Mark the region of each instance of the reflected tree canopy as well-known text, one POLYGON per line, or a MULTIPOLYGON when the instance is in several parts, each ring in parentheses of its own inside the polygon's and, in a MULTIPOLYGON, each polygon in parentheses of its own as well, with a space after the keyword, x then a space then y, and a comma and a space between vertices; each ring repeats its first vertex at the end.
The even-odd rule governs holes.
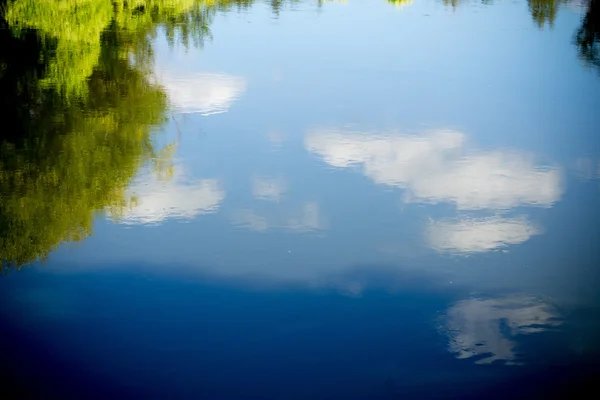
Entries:
POLYGON ((119 51, 123 55, 133 53, 139 61, 146 60, 151 53, 149 46, 150 40, 156 33, 156 25, 160 23, 171 43, 177 38, 187 46, 191 42, 199 45, 208 33, 208 9, 196 0, 139 0, 135 1, 93 0, 16 0, 6 3, 4 14, 5 21, 14 35, 19 36, 28 30, 35 30, 41 39, 42 57, 45 67, 44 75, 39 84, 41 89, 52 88, 68 99, 86 95, 87 86, 86 81, 99 61, 102 46, 112 45, 107 43, 106 30, 111 31, 118 42, 112 44, 113 50, 119 51))
POLYGON ((576 44, 578 48, 578 52, 581 59, 587 64, 600 69, 600 51, 599 47, 600 37, 600 1, 596 0, 590 0, 588 3, 588 7, 581 26, 576 34, 576 44))
POLYGON ((150 80, 152 53, 150 44, 160 24, 170 41, 199 44, 207 34, 210 10, 205 4, 190 0, 110 1, 106 0, 17 0, 2 3, 0 25, 0 103, 4 128, 0 140, 0 258, 3 266, 25 264, 45 257, 63 241, 79 241, 90 234, 95 213, 108 208, 116 215, 131 203, 124 192, 140 167, 150 160, 160 159, 161 150, 155 148, 151 134, 152 128, 167 120, 167 98, 162 88, 150 80))
POLYGON ((409 5, 413 3, 413 0, 388 0, 388 4, 389 3, 393 4, 396 8, 401 8, 407 5, 409 5))
MULTIPOLYGON (((584 2, 586 10, 580 27, 575 34, 575 43, 578 48, 579 58, 588 65, 598 68, 600 68, 600 50, 599 46, 600 36, 600 0, 588 0, 584 2)), ((546 26, 553 27, 555 21, 560 7, 569 3, 569 0, 528 0, 528 6, 533 20, 540 29, 546 26)), ((454 7, 458 6, 461 0, 442 0, 446 5, 454 7)), ((393 0, 389 0, 390 3, 401 3, 406 2, 403 0, 397 1, 393 0)), ((485 4, 490 4, 494 0, 481 0, 485 4)))
POLYGON ((557 13, 558 9, 561 4, 567 2, 564 0, 528 0, 529 7, 533 20, 535 21, 539 28, 543 28, 547 24, 552 27, 556 18, 557 13))
MULTIPOLYGON (((216 11, 251 6, 252 0, 0 0, 0 111, 5 129, 0 137, 0 257, 2 267, 24 264, 44 258, 62 242, 77 241, 90 235, 95 213, 109 209, 112 216, 118 216, 133 201, 126 196, 126 189, 140 167, 151 161, 161 176, 169 175, 169 157, 173 148, 156 149, 151 136, 152 129, 166 120, 168 101, 163 88, 151 79, 153 54, 151 45, 158 32, 163 33, 170 44, 202 45, 205 38, 210 38, 209 25, 216 11)), ((274 11, 279 4, 272 4, 274 11)))

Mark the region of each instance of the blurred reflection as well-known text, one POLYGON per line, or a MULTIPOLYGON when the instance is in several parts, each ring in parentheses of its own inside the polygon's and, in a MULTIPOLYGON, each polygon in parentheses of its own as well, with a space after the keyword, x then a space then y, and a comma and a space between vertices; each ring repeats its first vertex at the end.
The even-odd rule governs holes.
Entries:
POLYGON ((528 0, 529 7, 532 17, 538 26, 539 28, 543 28, 547 22, 550 27, 553 26, 559 6, 567 2, 568 1, 562 0, 528 0))
POLYGON ((401 9, 408 5, 409 5, 413 4, 414 0, 388 0, 389 3, 394 4, 394 5, 397 9, 401 9))
POLYGON ((73 1, 63 2, 48 0, 43 1, 31 0, 17 0, 13 2, 7 2, 6 11, 4 17, 11 27, 19 30, 28 28, 37 29, 44 38, 55 45, 48 48, 42 48, 41 52, 50 57, 47 63, 44 76, 39 82, 40 88, 53 88, 67 96, 83 96, 88 88, 85 79, 91 75, 100 55, 102 30, 108 27, 113 15, 111 1, 73 1))
POLYGON ((304 202, 300 207, 291 209, 285 208, 277 210, 270 210, 262 213, 249 209, 240 210, 233 215, 232 222, 240 227, 256 231, 265 231, 273 229, 280 229, 298 232, 308 232, 321 230, 325 228, 326 224, 319 210, 319 205, 315 202, 304 202))
POLYGON ((319 5, 322 5, 320 4, 330 2, 339 3, 348 3, 348 0, 318 0, 319 5))
MULTIPOLYGON (((63 241, 77 241, 90 235, 95 213, 107 209, 115 217, 124 215, 132 203, 125 190, 139 169, 158 154, 150 130, 166 120, 167 98, 161 86, 151 83, 152 49, 150 45, 157 23, 161 23, 168 37, 177 38, 185 44, 191 39, 200 40, 206 32, 206 10, 193 0, 169 1, 152 0, 131 2, 103 0, 59 1, 17 0, 3 3, 0 34, 1 51, 0 111, 4 126, 12 128, 3 133, 0 144, 0 258, 2 265, 20 265, 44 258, 63 241)), ((202 184, 203 191, 212 189, 211 182, 202 184)))
MULTIPOLYGON (((552 28, 556 19, 559 10, 562 5, 568 4, 575 9, 582 6, 586 6, 586 12, 581 25, 575 35, 575 43, 578 48, 579 58, 588 65, 600 68, 600 52, 598 43, 600 39, 600 0, 528 0, 528 5, 531 16, 537 26, 541 29, 547 25, 552 28)), ((450 5, 454 8, 458 6, 461 0, 443 0, 446 5, 450 5)), ((491 3, 493 0, 482 0, 484 4, 491 3)), ((389 0, 391 3, 395 0, 389 0)))
POLYGON ((527 241, 531 236, 542 233, 540 229, 535 226, 524 217, 514 218, 490 217, 492 218, 456 220, 444 220, 430 223, 427 233, 430 246, 440 252, 447 251, 465 253, 484 252, 503 248, 509 245, 519 244, 527 241))
MULTIPOLYGON (((496 214, 503 213, 520 206, 538 206, 549 207, 562 196, 561 172, 558 168, 536 165, 531 155, 514 151, 467 152, 465 148, 466 136, 459 132, 444 130, 422 135, 372 134, 334 130, 316 130, 306 135, 305 142, 306 148, 321 157, 331 166, 348 168, 357 165, 362 166, 364 174, 377 183, 398 187, 405 189, 404 201, 408 203, 434 203, 450 202, 462 211, 489 210, 496 214)), ((426 239, 430 247, 439 252, 469 253, 490 251, 525 242, 532 236, 541 233, 541 229, 535 226, 524 217, 508 218, 496 215, 488 218, 465 218, 453 220, 432 221, 425 229, 426 239)))
POLYGON ((561 197, 561 174, 557 167, 543 167, 535 164, 529 155, 517 152, 496 151, 465 154, 465 134, 453 131, 439 131, 420 136, 371 134, 334 130, 318 130, 309 133, 305 139, 306 149, 322 157, 329 164, 336 167, 348 167, 362 164, 365 175, 377 183, 406 188, 406 201, 431 203, 448 202, 454 203, 460 210, 495 209, 507 209, 524 205, 550 206, 561 197))
POLYGON ((46 256, 63 241, 75 241, 90 235, 94 213, 107 207, 117 214, 126 206, 125 188, 138 169, 155 151, 150 135, 151 126, 165 120, 166 97, 159 87, 150 85, 142 72, 133 68, 108 45, 102 49, 100 61, 86 82, 88 95, 72 106, 65 98, 41 91, 27 93, 33 104, 14 103, 12 107, 2 109, 6 120, 13 120, 14 131, 0 142, 0 256, 3 263, 20 265, 46 256))
POLYGON ((595 161, 588 157, 581 157, 576 160, 574 167, 574 171, 576 175, 579 179, 586 180, 591 180, 600 178, 600 161, 595 161))
POLYGON ((182 171, 177 171, 171 179, 167 181, 160 180, 149 174, 130 188, 130 191, 134 197, 134 204, 119 215, 113 216, 118 222, 126 224, 157 224, 163 222, 167 219, 184 219, 188 220, 202 214, 207 214, 216 212, 225 197, 225 193, 217 179, 189 180, 182 171))
POLYGON ((478 364, 489 364, 495 361, 502 361, 508 364, 516 364, 520 361, 517 355, 517 340, 519 336, 540 333, 559 326, 562 324, 558 310, 549 304, 527 295, 514 295, 499 298, 481 299, 476 298, 460 301, 449 308, 446 313, 443 329, 449 338, 449 345, 448 350, 454 354, 460 359, 475 357, 478 364))
POLYGON ((109 45, 102 31, 109 29, 118 41, 118 45, 112 44, 112 51, 123 57, 127 54, 135 57, 137 67, 148 62, 151 54, 150 41, 155 34, 156 24, 160 23, 171 42, 177 38, 186 45, 191 41, 200 44, 207 33, 208 10, 200 5, 204 4, 195 0, 180 0, 176 1, 162 0, 113 1, 109 0, 70 0, 66 1, 52 0, 17 0, 7 3, 4 17, 11 28, 18 32, 23 32, 27 29, 35 29, 44 40, 41 52, 46 63, 44 75, 39 82, 40 88, 54 88, 65 97, 82 96, 87 90, 86 79, 90 76, 99 58, 102 47, 109 45))
POLYGON ((172 72, 167 72, 158 78, 168 94, 171 103, 175 110, 184 113, 199 113, 203 115, 207 115, 225 112, 229 109, 233 102, 245 91, 246 85, 245 79, 227 74, 195 74, 188 76, 184 76, 176 75, 172 72))
POLYGON ((600 68, 600 0, 589 0, 586 13, 583 19, 582 24, 576 34, 576 44, 578 48, 579 56, 586 64, 599 68, 600 68))
POLYGON ((256 199, 266 201, 275 202, 279 202, 286 191, 286 184, 284 180, 280 178, 255 178, 253 181, 253 194, 256 199))
POLYGON ((457 7, 457 5, 462 1, 460 0, 443 0, 444 4, 448 6, 452 6, 453 8, 457 7))

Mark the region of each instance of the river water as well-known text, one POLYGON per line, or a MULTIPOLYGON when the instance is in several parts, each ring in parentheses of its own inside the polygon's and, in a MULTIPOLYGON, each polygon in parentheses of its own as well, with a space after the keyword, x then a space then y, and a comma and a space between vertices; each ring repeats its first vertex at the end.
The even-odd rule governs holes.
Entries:
POLYGON ((15 0, 4 3, 0 43, 0 177, 0 323, 3 387, 26 398, 355 399, 526 398, 559 393, 567 399, 599 371, 600 329, 600 2, 427 0, 403 1, 192 1, 15 0))

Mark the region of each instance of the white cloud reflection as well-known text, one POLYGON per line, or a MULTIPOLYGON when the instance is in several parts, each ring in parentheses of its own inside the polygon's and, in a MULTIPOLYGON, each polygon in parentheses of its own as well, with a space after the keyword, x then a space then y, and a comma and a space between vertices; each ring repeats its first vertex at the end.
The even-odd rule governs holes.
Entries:
POLYGON ((176 111, 184 113, 199 113, 203 115, 207 115, 225 112, 230 108, 233 102, 239 98, 246 88, 246 81, 244 78, 222 73, 199 73, 187 75, 185 74, 178 75, 171 71, 166 71, 157 80, 164 86, 169 98, 170 102, 176 111))
POLYGON ((316 130, 306 135, 305 146, 309 151, 319 155, 329 164, 336 167, 346 167, 361 165, 365 174, 376 183, 406 188, 406 202, 438 203, 443 202, 453 202, 459 210, 497 209, 507 209, 523 205, 550 206, 560 198, 562 192, 560 172, 558 168, 535 165, 531 157, 523 153, 504 151, 484 152, 465 154, 465 135, 459 132, 444 130, 424 135, 382 135, 332 130, 316 130))
POLYGON ((288 212, 278 213, 270 212, 262 214, 250 209, 241 210, 234 214, 232 218, 232 223, 240 227, 256 231, 266 231, 272 229, 282 229, 297 232, 306 232, 322 230, 327 226, 319 210, 319 205, 315 202, 304 202, 299 208, 288 212))
POLYGON ((541 233, 540 229, 524 217, 508 218, 501 215, 516 207, 527 206, 551 207, 562 196, 562 173, 558 167, 536 165, 532 156, 524 152, 512 151, 479 151, 467 150, 466 137, 463 133, 449 130, 439 130, 420 135, 380 134, 320 129, 308 133, 305 138, 305 147, 331 165, 338 168, 361 167, 364 174, 374 182, 404 189, 404 201, 408 203, 452 203, 464 216, 466 211, 492 211, 495 216, 486 218, 465 218, 454 220, 433 221, 426 228, 427 241, 432 248, 441 252, 472 253, 489 251, 526 242, 531 236, 541 233))
POLYGON ((493 217, 474 219, 432 221, 427 229, 427 236, 431 247, 440 252, 476 253, 490 251, 525 242, 533 235, 540 234, 541 230, 524 217, 512 218, 493 217))
POLYGON ((489 364, 497 360, 512 364, 519 363, 516 350, 517 344, 515 340, 518 336, 539 333, 561 325, 560 315, 554 307, 526 294, 492 299, 470 299, 457 302, 447 310, 443 328, 449 339, 449 345, 448 349, 460 359, 475 357, 478 364, 489 364))
POLYGON ((253 194, 256 199, 273 202, 279 202, 286 191, 286 184, 284 180, 280 178, 254 178, 252 188, 253 194))
POLYGON ((129 190, 136 199, 135 205, 129 209, 118 219, 118 223, 129 224, 157 224, 169 219, 192 219, 197 216, 216 212, 225 197, 225 193, 217 179, 188 180, 183 173, 176 173, 169 181, 162 181, 151 176, 146 176, 129 190))

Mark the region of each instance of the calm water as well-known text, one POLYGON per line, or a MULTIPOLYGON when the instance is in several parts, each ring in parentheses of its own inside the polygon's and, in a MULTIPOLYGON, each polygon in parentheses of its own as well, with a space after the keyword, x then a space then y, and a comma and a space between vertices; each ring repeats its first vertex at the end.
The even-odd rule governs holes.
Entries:
POLYGON ((600 369, 600 1, 532 0, 528 1, 354 0, 344 1, 20 0, 4 2, 0 24, 0 249, 0 329, 3 390, 15 398, 300 399, 529 398, 559 391, 568 399, 600 369))

